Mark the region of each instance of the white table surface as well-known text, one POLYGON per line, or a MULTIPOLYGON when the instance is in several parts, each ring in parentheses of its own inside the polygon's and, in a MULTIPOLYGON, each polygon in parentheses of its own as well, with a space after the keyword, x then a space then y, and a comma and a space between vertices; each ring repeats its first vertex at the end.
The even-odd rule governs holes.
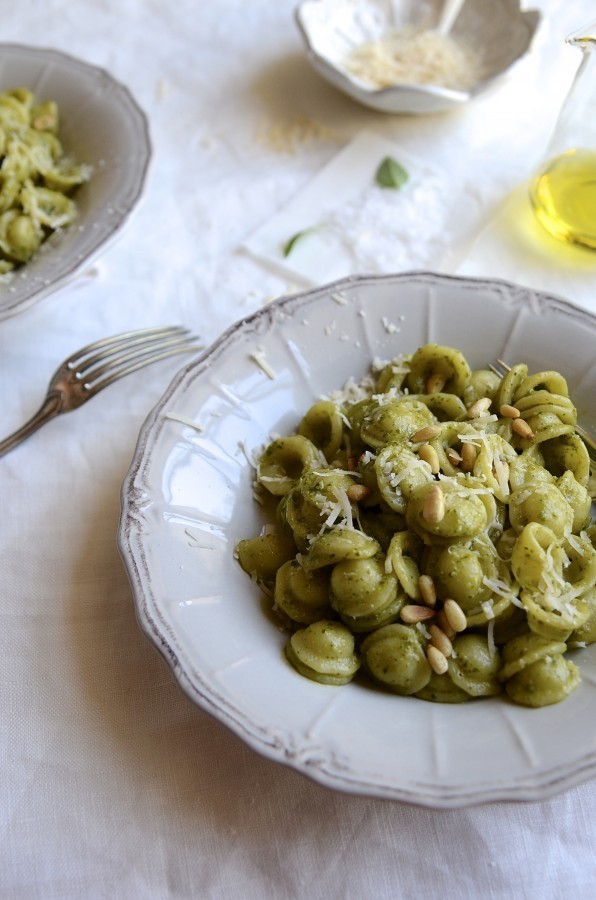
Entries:
MULTIPOLYGON (((120 487, 133 454, 139 428, 180 364, 171 360, 130 378, 72 415, 56 420, 0 461, 0 695, 0 897, 5 898, 326 898, 585 898, 595 896, 596 783, 584 784, 543 802, 495 804, 460 810, 438 811, 332 792, 256 754, 183 695, 167 666, 137 627, 130 588, 116 545, 120 487)), ((107 68, 130 87, 151 121, 155 159, 144 202, 123 235, 78 282, 0 325, 1 430, 9 434, 37 408, 54 365, 92 339, 144 325, 184 322, 208 344, 230 323, 297 286, 264 269, 239 248, 249 235, 293 197, 356 133, 368 128, 402 146, 408 154, 454 174, 454 201, 473 198, 466 236, 481 236, 474 245, 458 244, 446 269, 506 277, 561 293, 596 310, 596 264, 559 262, 548 251, 520 252, 499 225, 507 215, 508 198, 541 157, 576 63, 563 46, 563 36, 595 15, 592 0, 534 0, 547 20, 533 56, 513 77, 460 112, 419 118, 385 116, 360 107, 321 81, 308 67, 293 19, 293 0, 101 0, 20 0, 0 3, 2 40, 55 47, 107 68), (300 135, 296 125, 305 119, 320 126, 300 135), (279 136, 295 138, 290 149, 279 136)))

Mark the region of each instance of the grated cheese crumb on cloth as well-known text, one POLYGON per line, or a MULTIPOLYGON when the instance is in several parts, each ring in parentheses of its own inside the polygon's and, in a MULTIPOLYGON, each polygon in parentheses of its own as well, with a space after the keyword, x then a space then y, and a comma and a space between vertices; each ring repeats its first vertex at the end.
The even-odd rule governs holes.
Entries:
POLYGON ((297 115, 288 120, 282 120, 272 123, 260 123, 255 132, 255 142, 269 150, 280 154, 293 155, 305 144, 318 140, 337 140, 337 136, 328 128, 320 123, 301 115, 297 115))

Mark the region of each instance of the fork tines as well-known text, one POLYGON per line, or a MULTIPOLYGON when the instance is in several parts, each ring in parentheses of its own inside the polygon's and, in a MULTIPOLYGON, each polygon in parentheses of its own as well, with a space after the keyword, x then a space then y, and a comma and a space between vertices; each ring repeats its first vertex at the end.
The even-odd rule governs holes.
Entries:
POLYGON ((115 380, 144 366, 177 353, 187 352, 192 349, 200 349, 196 339, 187 328, 180 326, 168 326, 128 332, 94 342, 76 353, 66 361, 66 365, 78 380, 83 381, 86 390, 94 392, 102 389, 115 380))

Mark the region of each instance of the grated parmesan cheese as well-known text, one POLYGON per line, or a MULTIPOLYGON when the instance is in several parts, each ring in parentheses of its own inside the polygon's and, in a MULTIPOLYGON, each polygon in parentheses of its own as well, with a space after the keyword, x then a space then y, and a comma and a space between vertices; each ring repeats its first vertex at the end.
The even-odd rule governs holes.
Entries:
POLYGON ((381 320, 384 328, 389 334, 396 333, 401 331, 400 327, 396 324, 392 322, 384 315, 381 320))
POLYGON ((484 575, 481 582, 492 590, 494 594, 513 601, 515 597, 515 595, 510 586, 506 582, 496 578, 492 579, 484 575))
POLYGON ((479 59, 472 49, 449 35, 444 35, 436 31, 407 27, 399 29, 392 29, 379 39, 361 44, 352 49, 344 61, 346 71, 374 88, 380 89, 399 84, 432 84, 456 90, 469 90, 478 82, 480 74, 479 59))
POLYGON ((249 354, 249 358, 253 360, 259 367, 271 380, 275 380, 276 374, 274 370, 267 361, 263 350, 259 348, 254 353, 249 354))
POLYGON ((256 130, 255 141, 269 150, 280 154, 295 155, 301 147, 308 143, 319 140, 337 140, 338 136, 322 124, 304 116, 298 115, 289 120, 282 120, 272 123, 260 123, 256 130))
POLYGON ((340 508, 340 512, 346 523, 346 527, 350 529, 354 529, 352 510, 352 506, 345 489, 339 490, 333 487, 332 492, 335 497, 340 508))
POLYGON ((361 461, 363 465, 368 465, 369 463, 373 463, 376 458, 376 454, 369 450, 365 450, 361 457, 361 461))
POLYGON ((573 549, 578 555, 585 556, 585 547, 582 546, 576 536, 570 533, 567 537, 567 541, 573 549))
POLYGON ((426 640, 430 641, 431 637, 430 633, 422 621, 415 623, 415 627, 421 634, 426 640))
POLYGON ((167 419, 178 422, 194 429, 200 433, 204 431, 204 427, 199 423, 185 416, 176 413, 170 412, 166 412, 163 416, 167 419))
POLYGON ((487 628, 487 638, 489 654, 492 657, 494 657, 496 650, 496 646, 494 638, 495 619, 493 618, 489 620, 487 628))
POLYGON ((462 443, 469 443, 477 447, 480 447, 482 443, 486 441, 487 436, 486 432, 481 431, 479 432, 475 431, 468 434, 458 434, 457 436, 458 440, 462 443))
MULTIPOLYGON (((257 459, 251 451, 247 448, 245 441, 241 440, 238 442, 238 446, 244 455, 249 465, 256 471, 258 470, 258 464, 257 459)), ((257 451, 259 458, 262 453, 264 448, 260 447, 257 451)))
POLYGON ((347 305, 348 301, 344 294, 337 292, 331 295, 332 300, 339 305, 347 305))
POLYGON ((488 620, 493 620, 495 617, 494 609, 493 608, 493 604, 491 600, 481 602, 480 604, 484 614, 488 620))
POLYGON ((324 470, 313 469, 313 474, 323 478, 328 477, 332 477, 338 475, 347 475, 351 477, 357 478, 361 478, 363 476, 358 472, 353 470, 349 470, 338 468, 332 468, 334 469, 324 470))

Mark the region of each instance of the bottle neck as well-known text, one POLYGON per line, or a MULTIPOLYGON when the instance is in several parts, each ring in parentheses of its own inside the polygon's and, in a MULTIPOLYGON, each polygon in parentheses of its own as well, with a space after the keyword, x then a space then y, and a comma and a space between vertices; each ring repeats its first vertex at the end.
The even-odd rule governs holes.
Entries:
POLYGON ((586 149, 596 151, 596 38, 584 38, 568 38, 569 43, 581 50, 582 58, 560 112, 549 147, 550 156, 573 149, 586 149))

